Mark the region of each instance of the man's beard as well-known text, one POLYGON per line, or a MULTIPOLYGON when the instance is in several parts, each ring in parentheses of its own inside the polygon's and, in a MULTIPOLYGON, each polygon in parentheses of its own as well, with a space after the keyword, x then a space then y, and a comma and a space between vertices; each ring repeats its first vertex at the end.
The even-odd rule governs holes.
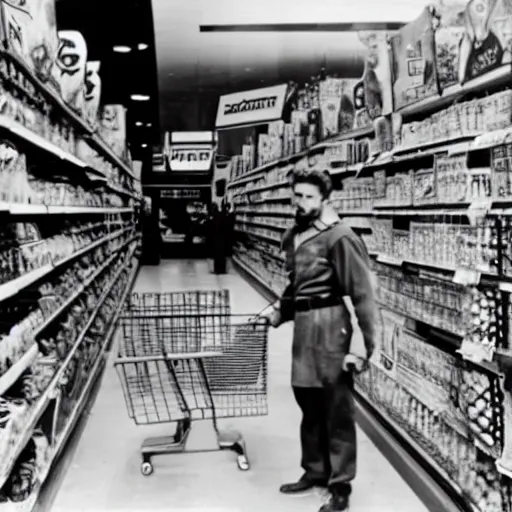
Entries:
POLYGON ((303 231, 307 229, 312 223, 320 217, 321 213, 321 209, 314 209, 307 213, 301 212, 298 208, 295 215, 295 224, 298 231, 303 231))

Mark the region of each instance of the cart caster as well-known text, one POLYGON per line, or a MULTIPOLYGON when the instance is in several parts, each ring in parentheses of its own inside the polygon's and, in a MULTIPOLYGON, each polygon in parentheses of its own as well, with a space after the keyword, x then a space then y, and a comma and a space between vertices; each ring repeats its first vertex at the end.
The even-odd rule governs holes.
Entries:
POLYGON ((248 471, 250 468, 250 464, 247 457, 244 455, 238 455, 237 458, 237 462, 238 468, 242 471, 248 471))
POLYGON ((149 462, 143 462, 141 465, 141 471, 142 475, 146 476, 150 476, 153 473, 154 469, 151 463, 149 462))

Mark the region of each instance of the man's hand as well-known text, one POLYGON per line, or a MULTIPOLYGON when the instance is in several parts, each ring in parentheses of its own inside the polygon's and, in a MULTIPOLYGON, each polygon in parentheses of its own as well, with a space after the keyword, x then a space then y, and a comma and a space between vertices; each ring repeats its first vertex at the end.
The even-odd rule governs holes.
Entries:
POLYGON ((270 307, 258 315, 257 320, 265 320, 273 327, 279 327, 281 319, 280 311, 273 306, 270 307))
POLYGON ((353 354, 348 353, 344 358, 343 363, 343 371, 347 372, 351 372, 357 374, 362 373, 367 370, 370 362, 366 359, 353 354))

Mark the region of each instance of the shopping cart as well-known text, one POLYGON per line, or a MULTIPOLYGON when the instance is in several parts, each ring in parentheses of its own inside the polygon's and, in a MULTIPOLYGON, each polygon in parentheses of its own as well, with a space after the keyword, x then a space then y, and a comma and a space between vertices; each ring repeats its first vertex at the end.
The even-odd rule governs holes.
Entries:
MULTIPOLYGON (((236 452, 238 468, 248 470, 250 466, 243 437, 240 433, 219 430, 216 419, 238 417, 261 416, 268 414, 267 391, 267 356, 268 324, 254 316, 231 314, 229 290, 163 293, 133 294, 128 300, 120 320, 121 339, 118 357, 115 364, 122 386, 129 416, 138 424, 149 424, 171 422, 176 423, 175 435, 144 440, 141 449, 142 460, 141 473, 147 476, 153 472, 152 456, 185 452, 193 420, 211 419, 217 436, 217 450, 230 450, 236 452)), ((189 451, 214 451, 210 449, 189 451)))

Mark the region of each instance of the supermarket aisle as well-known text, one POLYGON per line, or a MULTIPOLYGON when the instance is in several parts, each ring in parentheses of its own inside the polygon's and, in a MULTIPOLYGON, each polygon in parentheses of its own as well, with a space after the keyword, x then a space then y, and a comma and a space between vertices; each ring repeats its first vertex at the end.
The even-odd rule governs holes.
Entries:
MULTIPOLYGON (((128 419, 119 382, 111 361, 108 365, 103 383, 78 447, 51 509, 56 512, 124 510, 131 511, 172 510, 176 512, 206 511, 211 512, 260 512, 264 510, 284 512, 317 512, 322 498, 316 495, 293 498, 279 495, 279 484, 300 477, 298 436, 299 414, 289 384, 291 332, 289 325, 271 333, 269 379, 269 417, 227 420, 222 425, 238 428, 245 436, 252 465, 251 472, 243 473, 237 469, 234 455, 228 452, 174 455, 154 459, 155 473, 147 478, 140 474, 139 447, 145 436, 167 434, 166 426, 137 427, 128 419)), ((427 510, 366 436, 359 430, 359 475, 355 483, 351 512, 420 512, 427 510)), ((209 273, 208 262, 197 261, 168 261, 157 267, 146 267, 141 270, 136 288, 140 291, 167 291, 202 288, 228 287, 231 291, 234 313, 257 312, 265 305, 265 301, 239 275, 216 276, 209 273)), ((214 437, 209 422, 195 423, 188 447, 214 446, 214 437)))

